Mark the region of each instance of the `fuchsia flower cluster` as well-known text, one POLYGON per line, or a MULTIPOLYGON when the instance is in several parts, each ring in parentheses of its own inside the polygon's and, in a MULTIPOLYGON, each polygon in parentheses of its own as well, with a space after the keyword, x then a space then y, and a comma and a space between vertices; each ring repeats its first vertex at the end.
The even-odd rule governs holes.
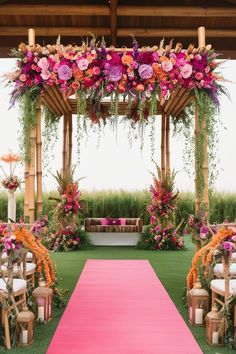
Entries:
POLYGON ((57 251, 67 251, 72 250, 79 249, 80 245, 80 233, 75 224, 73 224, 60 229, 55 233, 49 235, 46 239, 47 247, 52 250, 57 251))
POLYGON ((212 233, 216 233, 218 228, 214 225, 209 226, 206 215, 204 211, 200 211, 195 217, 193 214, 190 214, 188 219, 186 229, 185 227, 185 232, 188 233, 190 232, 192 235, 192 239, 194 243, 199 243, 202 245, 208 243, 212 236, 212 233))
POLYGON ((62 202, 58 204, 58 207, 61 211, 63 213, 67 216, 74 214, 77 214, 81 206, 80 207, 79 198, 81 193, 80 192, 78 189, 78 185, 75 183, 70 183, 72 184, 68 184, 65 191, 64 192, 61 197, 62 198, 62 202))
POLYGON ((150 186, 151 198, 151 203, 147 208, 148 211, 151 216, 150 221, 151 224, 155 224, 157 221, 159 217, 166 218, 168 218, 174 211, 176 207, 174 200, 175 200, 176 196, 176 194, 175 194, 170 191, 166 191, 160 183, 158 184, 156 180, 154 186, 150 186))
POLYGON ((154 227, 150 227, 150 234, 151 240, 153 244, 153 248, 157 250, 166 249, 164 250, 172 249, 170 250, 175 249, 174 250, 183 248, 184 244, 183 238, 178 236, 175 230, 175 227, 171 224, 169 224, 165 227, 163 227, 159 224, 154 227))
POLYGON ((103 45, 97 46, 93 44, 89 47, 84 45, 80 47, 74 46, 50 45, 43 47, 38 45, 31 47, 22 43, 18 48, 17 71, 8 75, 8 79, 15 84, 12 94, 12 103, 28 89, 38 87, 39 91, 46 86, 58 85, 67 96, 77 91, 96 92, 96 96, 101 98, 112 93, 128 93, 135 97, 140 97, 144 100, 148 100, 153 93, 160 101, 165 100, 172 91, 178 86, 192 90, 196 88, 207 90, 211 96, 216 98, 218 87, 216 81, 218 77, 214 71, 217 65, 215 60, 216 55, 213 51, 193 54, 189 53, 185 50, 165 52, 162 47, 139 49, 135 43, 133 50, 124 49, 118 50, 111 48, 107 48, 103 45))

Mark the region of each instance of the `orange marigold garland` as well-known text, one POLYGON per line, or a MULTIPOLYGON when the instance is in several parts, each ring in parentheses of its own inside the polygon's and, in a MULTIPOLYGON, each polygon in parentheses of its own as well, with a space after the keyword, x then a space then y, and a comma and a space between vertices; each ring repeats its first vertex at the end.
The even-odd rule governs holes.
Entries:
POLYGON ((25 228, 17 228, 15 231, 15 236, 17 241, 21 241, 27 249, 28 249, 35 255, 37 264, 37 273, 41 273, 43 268, 45 276, 47 286, 50 287, 52 283, 53 283, 55 279, 55 275, 53 267, 48 251, 40 242, 36 240, 35 236, 29 231, 25 228))
POLYGON ((233 235, 233 231, 230 229, 221 229, 217 234, 213 236, 210 242, 199 250, 194 256, 192 261, 192 265, 190 270, 187 276, 187 285, 188 289, 191 289, 197 280, 198 274, 198 270, 197 268, 200 257, 202 257, 202 265, 205 267, 211 264, 214 252, 214 251, 220 244, 220 243, 228 237, 233 235))

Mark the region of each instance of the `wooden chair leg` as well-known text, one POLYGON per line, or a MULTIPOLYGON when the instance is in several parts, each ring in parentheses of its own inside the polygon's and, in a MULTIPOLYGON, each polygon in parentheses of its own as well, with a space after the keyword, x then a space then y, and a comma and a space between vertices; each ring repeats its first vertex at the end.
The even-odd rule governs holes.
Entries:
POLYGON ((5 344, 7 349, 9 350, 11 349, 10 332, 9 327, 8 310, 4 309, 3 312, 3 319, 5 335, 5 344))
POLYGON ((217 295, 213 290, 212 292, 212 307, 213 307, 216 301, 217 295))

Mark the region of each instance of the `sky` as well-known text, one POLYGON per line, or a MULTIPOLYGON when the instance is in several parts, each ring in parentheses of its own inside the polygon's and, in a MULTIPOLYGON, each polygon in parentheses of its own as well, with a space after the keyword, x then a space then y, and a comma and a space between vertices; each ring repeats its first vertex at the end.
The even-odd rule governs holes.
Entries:
MULTIPOLYGON (((78 162, 77 141, 75 134, 73 140, 74 145, 72 162, 76 167, 75 178, 85 177, 80 182, 81 189, 86 190, 119 189, 128 190, 142 190, 148 188, 152 182, 150 171, 155 172, 155 166, 151 160, 150 133, 151 126, 146 129, 143 150, 140 149, 140 139, 134 134, 132 141, 132 147, 130 147, 129 129, 121 122, 115 132, 108 124, 100 134, 91 132, 81 140, 80 157, 80 163, 78 162)), ((225 79, 234 81, 234 83, 226 82, 225 84, 230 94, 230 101, 226 96, 221 98, 221 106, 219 118, 222 123, 219 134, 218 154, 219 160, 218 168, 219 174, 215 184, 215 189, 219 191, 236 192, 236 166, 235 162, 236 140, 236 60, 229 60, 223 64, 221 71, 225 79)), ((11 89, 1 83, 0 90, 0 108, 2 125, 0 131, 0 156, 11 149, 15 152, 19 152, 19 115, 17 107, 9 109, 9 94, 11 89)), ((176 171, 176 186, 179 190, 194 191, 194 182, 185 171, 183 162, 184 138, 171 136, 170 148, 171 156, 171 168, 176 171)), ((58 128, 58 139, 54 147, 48 150, 47 159, 44 154, 44 161, 48 168, 44 168, 43 189, 48 191, 56 188, 56 183, 52 175, 61 169, 62 153, 62 128, 61 123, 58 128)), ((155 150, 154 159, 159 165, 160 161, 160 116, 155 121, 155 150)), ((0 75, 10 71, 14 66, 14 59, 0 59, 0 75)), ((17 166, 16 174, 23 179, 23 166, 17 166)), ((76 116, 72 119, 76 124, 76 116)))

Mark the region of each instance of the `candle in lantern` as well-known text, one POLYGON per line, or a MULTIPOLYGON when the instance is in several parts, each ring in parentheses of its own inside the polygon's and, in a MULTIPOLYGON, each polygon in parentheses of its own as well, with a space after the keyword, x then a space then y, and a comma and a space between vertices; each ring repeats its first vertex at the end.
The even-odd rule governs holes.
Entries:
POLYGON ((189 319, 192 320, 192 307, 190 307, 189 310, 189 319))
POLYGON ((22 344, 27 344, 28 340, 28 331, 26 330, 22 330, 21 335, 21 340, 22 344))
POLYGON ((219 342, 219 338, 218 331, 217 333, 216 331, 212 333, 212 344, 218 344, 219 342))
POLYGON ((205 45, 205 27, 199 27, 198 30, 198 43, 199 47, 205 47, 206 43, 205 45))
POLYGON ((38 319, 44 321, 44 307, 43 306, 39 306, 38 309, 38 319))
POLYGON ((28 29, 28 42, 30 46, 34 46, 35 44, 35 30, 33 29, 28 29))
POLYGON ((196 308, 195 311, 195 324, 198 324, 199 325, 203 324, 203 309, 199 308, 196 308))

